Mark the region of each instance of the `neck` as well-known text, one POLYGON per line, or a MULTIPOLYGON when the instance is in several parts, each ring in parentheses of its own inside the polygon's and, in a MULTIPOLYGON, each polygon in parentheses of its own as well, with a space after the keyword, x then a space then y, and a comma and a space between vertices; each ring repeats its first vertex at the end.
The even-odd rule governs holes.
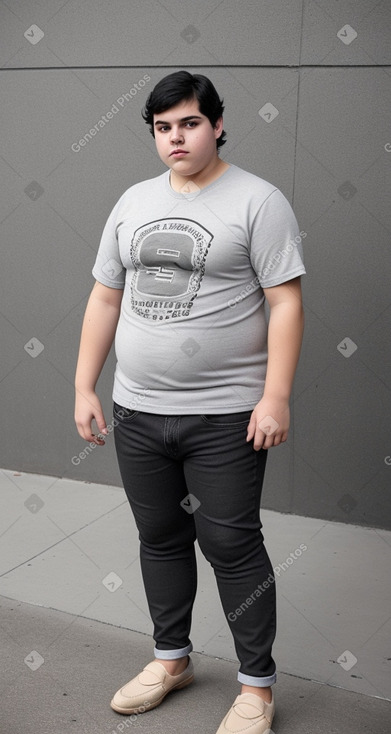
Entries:
POLYGON ((175 191, 179 191, 183 188, 185 184, 191 182, 201 189, 205 187, 221 176, 229 167, 229 164, 223 161, 216 155, 216 158, 201 171, 188 176, 184 176, 172 170, 170 173, 170 185, 175 191))

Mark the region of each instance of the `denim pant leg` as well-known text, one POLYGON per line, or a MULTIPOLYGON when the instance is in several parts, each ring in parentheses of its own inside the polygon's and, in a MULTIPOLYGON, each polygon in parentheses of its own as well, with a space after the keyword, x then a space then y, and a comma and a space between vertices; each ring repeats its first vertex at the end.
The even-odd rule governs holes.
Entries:
POLYGON ((141 570, 149 608, 154 627, 155 656, 166 659, 179 658, 191 652, 190 632, 192 610, 197 584, 197 574, 194 544, 195 538, 194 517, 184 512, 180 504, 188 492, 181 463, 166 454, 164 444, 164 416, 143 413, 123 408, 114 404, 115 427, 114 432, 118 463, 125 491, 131 507, 139 533, 141 570))
POLYGON ((196 533, 202 551, 214 569, 222 603, 233 637, 240 664, 239 681, 248 685, 269 686, 276 681, 275 665, 271 652, 276 626, 275 592, 273 569, 263 543, 259 510, 267 451, 255 452, 245 439, 250 412, 220 416, 161 416, 122 409, 115 432, 118 461, 125 489, 134 514, 140 536, 142 573, 154 629, 156 657, 180 657, 191 651, 190 633, 191 615, 196 588, 196 571, 194 544, 196 533), (193 506, 185 499, 189 492, 193 495, 193 506))
POLYGON ((208 416, 186 416, 188 435, 183 444, 188 449, 184 465, 188 491, 193 495, 194 515, 198 542, 203 553, 213 567, 223 608, 234 639, 235 648, 240 662, 238 680, 249 685, 263 687, 271 686, 276 681, 276 666, 271 654, 276 632, 276 594, 273 568, 265 547, 260 516, 260 503, 267 451, 255 451, 251 443, 246 442, 247 426, 252 411, 239 414, 208 416))

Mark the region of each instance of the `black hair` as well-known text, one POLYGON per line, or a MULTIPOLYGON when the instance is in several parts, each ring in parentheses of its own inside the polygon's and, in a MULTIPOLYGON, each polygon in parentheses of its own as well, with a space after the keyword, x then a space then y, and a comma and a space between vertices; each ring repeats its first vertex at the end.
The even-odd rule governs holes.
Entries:
MULTIPOLYGON (((184 70, 170 74, 159 81, 149 95, 142 113, 143 120, 150 126, 150 131, 154 138, 153 115, 163 112, 183 101, 197 99, 200 112, 207 117, 214 128, 218 119, 222 116, 224 110, 223 101, 219 96, 212 82, 202 74, 192 74, 184 70)), ((217 149, 225 143, 226 134, 224 130, 216 141, 217 149)))

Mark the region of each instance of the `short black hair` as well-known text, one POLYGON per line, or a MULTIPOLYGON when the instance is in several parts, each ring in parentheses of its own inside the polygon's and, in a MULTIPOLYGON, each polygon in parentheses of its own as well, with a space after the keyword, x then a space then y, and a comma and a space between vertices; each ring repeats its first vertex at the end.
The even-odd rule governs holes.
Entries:
MULTIPOLYGON (((153 116, 167 110, 183 101, 197 99, 200 112, 207 117, 214 128, 218 119, 222 116, 224 110, 223 101, 219 96, 213 84, 206 76, 199 74, 192 74, 187 71, 183 70, 168 75, 159 81, 149 95, 142 113, 143 118, 150 128, 150 132, 154 137, 153 116)), ((225 143, 226 134, 224 130, 216 141, 217 149, 225 143)))

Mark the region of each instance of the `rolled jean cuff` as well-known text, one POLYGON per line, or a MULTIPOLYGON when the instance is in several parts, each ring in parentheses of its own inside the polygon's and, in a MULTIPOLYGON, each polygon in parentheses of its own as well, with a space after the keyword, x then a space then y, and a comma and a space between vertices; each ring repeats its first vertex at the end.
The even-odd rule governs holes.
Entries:
POLYGON ((240 672, 239 671, 237 678, 240 683, 251 686, 256 687, 268 687, 274 684, 277 678, 277 674, 275 672, 273 675, 265 677, 257 677, 246 675, 240 672))
POLYGON ((192 643, 188 643, 190 644, 184 648, 180 649, 169 650, 165 650, 154 648, 154 652, 156 659, 160 659, 171 660, 178 659, 184 657, 192 652, 193 648, 192 643))

